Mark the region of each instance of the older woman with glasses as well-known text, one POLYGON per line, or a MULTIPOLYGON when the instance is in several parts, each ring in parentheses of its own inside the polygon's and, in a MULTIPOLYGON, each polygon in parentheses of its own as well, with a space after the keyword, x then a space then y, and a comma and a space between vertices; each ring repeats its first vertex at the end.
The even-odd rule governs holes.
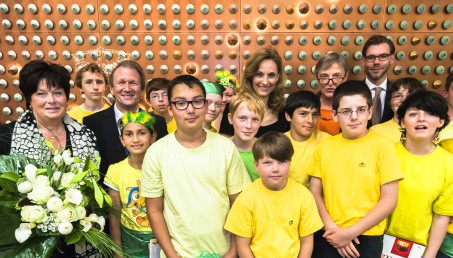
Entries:
POLYGON ((348 67, 345 58, 341 55, 332 52, 324 56, 320 59, 315 67, 315 74, 320 85, 320 89, 319 94, 321 103, 320 118, 318 122, 317 129, 328 133, 332 135, 337 135, 340 131, 339 124, 333 120, 332 100, 334 91, 338 85, 347 80, 348 74, 348 67))

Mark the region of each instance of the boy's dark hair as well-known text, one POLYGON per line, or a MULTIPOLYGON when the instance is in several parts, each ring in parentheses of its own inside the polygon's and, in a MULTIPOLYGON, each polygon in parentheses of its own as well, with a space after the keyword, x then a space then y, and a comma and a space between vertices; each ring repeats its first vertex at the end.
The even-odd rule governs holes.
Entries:
POLYGON ((164 78, 154 78, 150 80, 149 80, 146 85, 146 99, 149 103, 150 99, 151 92, 161 90, 168 90, 168 89, 170 82, 168 79, 164 78))
POLYGON ((418 91, 422 91, 426 89, 425 88, 421 83, 420 81, 415 78, 411 77, 404 77, 406 78, 401 78, 391 83, 390 87, 387 89, 386 100, 388 102, 389 102, 392 96, 392 94, 396 92, 402 88, 408 90, 409 95, 414 93, 418 91))
POLYGON ((368 107, 372 107, 372 98, 370 89, 368 87, 364 81, 355 80, 351 80, 345 82, 341 84, 335 89, 333 97, 332 106, 334 111, 338 111, 340 100, 345 96, 360 95, 364 97, 366 99, 368 107))
POLYGON ((447 126, 450 122, 448 114, 448 105, 445 99, 439 94, 435 92, 429 91, 419 91, 408 96, 399 107, 397 111, 397 115, 401 125, 401 120, 404 119, 405 115, 410 108, 414 108, 420 110, 422 110, 440 118, 441 120, 445 120, 444 125, 440 128, 440 130, 447 126))
POLYGON ((206 92, 204 87, 200 81, 200 80, 195 77, 191 75, 182 75, 175 77, 170 83, 167 94, 168 94, 168 99, 171 100, 174 87, 179 84, 183 84, 187 86, 192 89, 196 86, 197 86, 201 89, 203 93, 203 97, 206 98, 206 92))
POLYGON ((77 73, 75 79, 75 84, 78 88, 82 88, 82 80, 84 72, 97 73, 103 76, 104 81, 105 85, 108 85, 108 79, 107 74, 103 71, 101 67, 94 63, 89 63, 80 69, 77 73))
POLYGON ((252 148, 253 155, 256 162, 266 156, 281 162, 287 161, 291 161, 294 151, 292 144, 288 137, 283 134, 279 132, 274 131, 270 131, 261 136, 255 143, 252 148))
POLYGON ((391 55, 395 53, 395 46, 393 42, 389 39, 384 36, 380 35, 374 35, 370 37, 365 43, 362 50, 362 56, 365 57, 366 57, 366 53, 369 47, 375 45, 388 44, 389 46, 390 53, 391 55))
POLYGON ((299 90, 301 91, 294 92, 289 95, 286 101, 285 112, 286 113, 292 118, 294 111, 299 108, 302 107, 311 109, 312 108, 318 111, 320 110, 321 103, 319 97, 311 91, 299 90))
POLYGON ((446 80, 445 89, 447 91, 449 91, 450 87, 453 82, 453 72, 449 74, 446 80))

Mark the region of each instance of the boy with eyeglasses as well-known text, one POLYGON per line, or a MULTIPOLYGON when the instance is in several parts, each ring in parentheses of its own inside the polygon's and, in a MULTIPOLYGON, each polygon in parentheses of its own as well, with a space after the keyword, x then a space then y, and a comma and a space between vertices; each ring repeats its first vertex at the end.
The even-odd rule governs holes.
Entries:
POLYGON ((225 91, 225 87, 219 84, 220 83, 205 81, 201 81, 206 91, 207 112, 205 118, 204 129, 211 131, 218 134, 218 129, 213 126, 213 121, 217 119, 221 111, 223 96, 223 92, 225 91))
POLYGON ((170 81, 165 78, 153 78, 147 82, 146 87, 146 99, 151 108, 151 113, 164 117, 167 125, 167 131, 170 133, 176 131, 176 123, 172 116, 168 113, 168 96, 167 92, 170 81))
POLYGON ((172 80, 168 89, 169 107, 169 112, 177 122, 177 130, 150 146, 143 161, 142 188, 141 194, 145 197, 148 216, 155 235, 166 257, 197 257, 209 254, 220 257, 236 257, 235 242, 230 240, 231 235, 222 229, 231 206, 239 193, 250 184, 250 179, 239 154, 233 143, 228 139, 218 134, 203 129, 206 112, 206 93, 204 87, 198 79, 189 75, 181 75, 172 80))
POLYGON ((308 172, 311 177, 310 189, 315 198, 321 218, 324 224, 324 230, 318 231, 315 236, 313 257, 368 257, 373 258, 381 256, 386 218, 396 206, 398 194, 398 181, 402 179, 402 172, 396 154, 394 145, 388 140, 367 129, 367 123, 373 111, 371 93, 364 81, 347 81, 336 88, 333 99, 334 119, 338 121, 342 130, 341 134, 327 138, 318 145, 308 172))
POLYGON ((388 121, 393 118, 393 113, 388 103, 385 102, 387 89, 390 85, 390 82, 387 77, 388 70, 395 60, 395 46, 391 40, 381 35, 372 35, 365 43, 362 50, 362 62, 366 75, 365 82, 371 91, 375 108, 372 115, 372 118, 368 124, 369 127, 373 125, 388 121))
POLYGON ((398 143, 401 138, 401 133, 400 128, 398 121, 397 113, 398 108, 401 104, 409 95, 414 93, 418 91, 422 91, 426 89, 417 79, 409 77, 405 77, 397 80, 391 84, 388 90, 386 102, 389 103, 394 115, 392 119, 386 122, 372 126, 370 130, 374 132, 387 138, 394 143, 398 143))

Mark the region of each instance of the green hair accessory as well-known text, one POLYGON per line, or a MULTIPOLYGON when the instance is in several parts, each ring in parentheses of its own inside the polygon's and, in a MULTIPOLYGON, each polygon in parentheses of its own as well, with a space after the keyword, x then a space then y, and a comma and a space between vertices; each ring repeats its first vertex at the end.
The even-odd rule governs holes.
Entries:
POLYGON ((215 77, 216 77, 218 83, 226 87, 232 88, 235 92, 240 86, 236 77, 231 74, 230 71, 226 70, 220 70, 215 73, 215 77))
POLYGON ((144 125, 150 129, 151 131, 155 131, 153 126, 155 122, 155 118, 146 111, 140 111, 138 112, 128 112, 124 113, 120 121, 120 130, 122 131, 125 126, 130 123, 139 123, 144 125))
POLYGON ((223 96, 223 92, 225 91, 225 87, 220 84, 215 82, 205 81, 201 81, 204 87, 207 94, 210 93, 217 94, 221 96, 223 96))

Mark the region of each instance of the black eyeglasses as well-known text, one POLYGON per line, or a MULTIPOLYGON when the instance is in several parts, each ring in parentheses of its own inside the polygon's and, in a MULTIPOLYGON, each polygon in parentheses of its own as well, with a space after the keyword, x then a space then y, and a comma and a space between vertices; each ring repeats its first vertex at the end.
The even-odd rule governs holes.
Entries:
POLYGON ((371 63, 375 61, 377 57, 380 61, 384 61, 388 60, 391 55, 392 54, 381 54, 377 56, 373 55, 366 56, 364 57, 366 61, 367 62, 371 63))
POLYGON ((335 76, 331 78, 327 77, 322 77, 318 78, 318 81, 323 84, 327 84, 331 81, 336 84, 337 83, 341 83, 343 81, 344 77, 339 76, 335 76))
POLYGON ((201 98, 199 99, 194 99, 190 101, 184 100, 170 101, 169 103, 174 105, 177 110, 186 110, 190 104, 196 109, 200 109, 204 107, 205 107, 206 101, 206 99, 201 98))

